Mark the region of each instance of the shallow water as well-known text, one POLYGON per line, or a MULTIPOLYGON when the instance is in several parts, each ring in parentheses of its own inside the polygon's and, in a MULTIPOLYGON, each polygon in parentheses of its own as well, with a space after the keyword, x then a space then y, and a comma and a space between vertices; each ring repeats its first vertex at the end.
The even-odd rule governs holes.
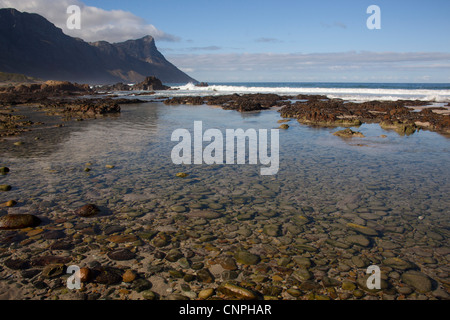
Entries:
MULTIPOLYGON (((368 185, 376 185, 378 189, 375 195, 389 203, 391 209, 406 206, 420 215, 449 208, 450 140, 433 132, 421 131, 411 136, 400 136, 396 132, 382 130, 377 124, 366 124, 357 129, 367 138, 348 140, 333 136, 334 128, 314 128, 291 121, 289 130, 280 132, 280 169, 277 175, 266 177, 258 175, 261 165, 195 165, 179 166, 172 164, 170 156, 172 148, 178 143, 170 141, 171 133, 178 128, 184 128, 193 133, 194 121, 203 121, 203 129, 218 128, 225 134, 225 129, 277 129, 279 116, 276 110, 244 114, 205 106, 176 106, 170 107, 155 103, 142 105, 123 106, 121 116, 117 118, 107 118, 75 124, 58 137, 58 131, 54 130, 53 139, 47 145, 32 141, 20 147, 7 143, 2 145, 2 164, 9 166, 14 173, 0 178, 3 184, 18 186, 9 194, 0 194, 0 202, 12 196, 24 200, 38 193, 40 197, 53 197, 56 202, 65 198, 67 190, 77 191, 79 201, 96 200, 88 198, 95 181, 103 180, 128 189, 129 193, 144 193, 156 183, 165 189, 173 187, 173 183, 185 183, 172 176, 182 170, 201 180, 202 186, 215 187, 225 178, 231 185, 244 181, 249 184, 261 185, 274 189, 273 185, 282 185, 284 192, 277 192, 273 200, 287 200, 297 195, 287 192, 301 189, 301 202, 297 205, 310 205, 320 209, 322 202, 337 202, 349 193, 366 194, 368 185), (83 172, 86 163, 92 163, 91 172, 83 172), (309 191, 317 188, 324 190, 324 195, 309 191), (418 201, 422 207, 427 205, 428 209, 423 211, 415 206, 418 201), (115 165, 114 169, 107 169, 104 165, 115 165), (386 134, 387 138, 380 138, 380 134, 386 134)), ((248 190, 248 196, 257 197, 248 190)))
MULTIPOLYGON (((208 106, 166 106, 159 102, 138 105, 124 105, 120 116, 80 122, 71 122, 66 128, 55 130, 45 136, 38 130, 23 134, 24 146, 14 146, 11 140, 0 144, 1 166, 7 166, 12 170, 8 175, 0 176, 0 183, 13 186, 12 191, 0 193, 0 204, 13 198, 19 202, 19 206, 7 209, 9 213, 33 212, 53 218, 66 216, 68 212, 86 203, 95 203, 114 212, 140 211, 144 214, 154 212, 165 214, 173 211, 174 204, 192 209, 213 209, 225 214, 225 224, 260 228, 267 224, 283 225, 283 231, 295 215, 302 214, 315 222, 307 237, 299 240, 296 236, 282 237, 281 244, 301 243, 319 239, 339 239, 347 233, 345 224, 351 222, 387 230, 395 230, 395 233, 384 232, 380 239, 394 242, 404 248, 413 247, 437 248, 448 247, 450 176, 450 140, 436 133, 421 130, 410 136, 400 136, 396 132, 383 130, 376 124, 366 124, 354 129, 363 133, 367 138, 342 139, 332 135, 338 128, 316 128, 300 124, 292 119, 289 130, 280 130, 280 170, 275 176, 260 176, 261 165, 174 165, 171 160, 171 150, 177 143, 170 140, 173 129, 184 128, 193 132, 194 121, 203 121, 203 129, 218 128, 223 132, 227 129, 277 129, 280 117, 276 109, 252 113, 241 113, 208 106), (189 178, 182 179, 175 176, 179 172, 189 173, 189 178), (105 165, 114 165, 112 170, 105 165), (86 166, 92 170, 85 172, 86 166)), ((434 272, 450 272, 444 255, 431 266, 434 272)), ((206 232, 217 235, 222 234, 224 225, 211 222, 206 232)), ((281 246, 280 240, 268 238, 270 243, 281 246)), ((186 228, 199 226, 189 220, 186 228)), ((150 222, 136 218, 137 225, 150 222)), ((327 251, 323 251, 321 256, 327 258, 327 251)))

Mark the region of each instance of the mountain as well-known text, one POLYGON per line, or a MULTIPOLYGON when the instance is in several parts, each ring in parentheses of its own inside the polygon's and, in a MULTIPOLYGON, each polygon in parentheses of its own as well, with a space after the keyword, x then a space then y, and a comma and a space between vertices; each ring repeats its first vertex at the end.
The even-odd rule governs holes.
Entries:
POLYGON ((154 39, 150 36, 135 40, 130 40, 120 43, 113 44, 103 41, 91 43, 65 35, 62 30, 38 14, 23 13, 16 10, 9 9, 0 9, 0 71, 8 73, 18 73, 43 79, 62 80, 94 84, 106 84, 118 82, 141 82, 148 76, 155 76, 165 83, 178 83, 197 82, 165 59, 163 55, 157 50, 154 39))

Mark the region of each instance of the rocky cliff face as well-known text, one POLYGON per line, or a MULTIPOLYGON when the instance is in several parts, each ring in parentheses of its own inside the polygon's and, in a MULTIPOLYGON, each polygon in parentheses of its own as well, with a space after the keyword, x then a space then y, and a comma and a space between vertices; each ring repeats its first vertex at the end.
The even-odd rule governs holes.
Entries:
POLYGON ((150 35, 141 39, 112 44, 105 42, 87 43, 82 40, 65 35, 62 31, 40 15, 20 12, 14 9, 0 9, 0 71, 14 73, 19 73, 43 79, 63 80, 97 84, 123 82, 141 82, 148 76, 155 76, 166 83, 181 83, 194 82, 196 81, 168 62, 157 49, 154 40, 150 35))

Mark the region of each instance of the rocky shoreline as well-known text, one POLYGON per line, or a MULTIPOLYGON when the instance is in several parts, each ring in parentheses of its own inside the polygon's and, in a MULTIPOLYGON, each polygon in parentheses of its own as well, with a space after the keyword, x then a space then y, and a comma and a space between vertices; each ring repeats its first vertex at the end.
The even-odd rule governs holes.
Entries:
MULTIPOLYGON (((241 112, 246 112, 266 110, 278 106, 280 115, 285 119, 295 119, 300 123, 314 126, 331 127, 357 127, 365 123, 377 123, 384 129, 392 129, 402 135, 409 135, 419 130, 424 129, 438 132, 444 134, 450 134, 450 103, 445 107, 433 107, 431 101, 408 100, 388 101, 372 101, 360 103, 351 102, 340 99, 331 99, 321 95, 310 95, 282 96, 275 94, 234 94, 230 95, 166 97, 159 98, 167 105, 205 105, 219 106, 226 110, 235 110, 241 112)), ((120 113, 120 104, 137 103, 146 102, 138 99, 118 99, 115 95, 105 96, 105 92, 124 91, 134 92, 134 95, 139 95, 136 90, 170 90, 156 78, 148 77, 141 83, 131 86, 120 83, 115 85, 91 88, 87 85, 82 85, 65 82, 50 81, 40 84, 25 84, 9 87, 0 88, 0 106, 3 106, 0 112, 0 136, 14 135, 29 130, 33 123, 14 113, 12 107, 19 105, 38 105, 41 110, 45 110, 54 115, 62 115, 66 118, 86 119, 101 115, 120 113)), ((151 95, 155 92, 149 92, 144 95, 151 95)))
POLYGON ((119 114, 121 110, 119 105, 146 102, 138 99, 118 99, 110 97, 98 97, 98 92, 92 89, 87 85, 74 84, 69 82, 48 81, 41 84, 23 84, 15 86, 0 88, 0 137, 14 136, 24 132, 32 130, 33 127, 44 124, 41 122, 34 122, 22 114, 21 107, 26 106, 31 108, 36 112, 40 112, 50 116, 60 116, 63 121, 59 126, 63 126, 65 121, 73 119, 78 121, 95 118, 99 116, 119 114))
POLYGON ((281 96, 274 94, 251 94, 241 95, 236 94, 232 95, 214 96, 174 97, 163 102, 168 105, 184 104, 195 105, 216 105, 226 109, 242 112, 265 110, 274 107, 280 107, 280 115, 284 118, 292 118, 303 124, 327 127, 357 127, 364 123, 379 123, 382 128, 394 130, 403 135, 409 135, 421 129, 431 130, 445 134, 450 134, 450 115, 448 107, 431 107, 423 108, 418 112, 410 107, 421 107, 430 106, 433 102, 415 100, 383 101, 372 101, 360 103, 349 102, 341 99, 330 99, 325 96, 315 95, 281 96), (434 112, 445 110, 446 113, 434 112))
MULTIPOLYGON (((32 210, 22 210, 21 204, 11 200, 0 205, 0 299, 58 299, 95 300, 100 299, 191 300, 282 300, 376 300, 407 300, 450 299, 450 254, 448 224, 444 209, 438 206, 422 217, 416 212, 426 211, 428 198, 418 199, 417 209, 393 208, 378 191, 383 188, 376 184, 366 185, 366 198, 352 193, 336 203, 321 203, 316 208, 305 204, 300 206, 288 200, 275 200, 277 195, 292 192, 285 181, 274 180, 269 183, 243 181, 227 190, 220 182, 208 186, 196 183, 196 176, 179 173, 159 180, 168 180, 175 188, 164 193, 164 187, 152 186, 156 192, 139 202, 140 196, 128 193, 124 185, 108 185, 112 197, 105 196, 97 202, 71 208, 71 203, 51 205, 51 200, 32 204, 32 210), (382 274, 381 290, 367 289, 367 267, 374 264, 380 266, 382 274), (69 290, 67 268, 72 265, 81 267, 82 290, 69 290), (116 194, 125 194, 135 205, 126 206, 116 194)), ((243 112, 258 111, 278 107, 281 117, 312 125, 354 127, 366 122, 390 125, 400 134, 410 134, 420 128, 448 132, 448 115, 437 114, 429 108, 414 113, 408 106, 422 107, 430 103, 418 101, 351 103, 322 96, 285 96, 256 94, 198 97, 166 98, 165 104, 218 105, 225 109, 243 112), (415 123, 427 120, 430 127, 415 123)), ((18 126, 1 130, 15 135, 28 128, 14 110, 24 103, 29 103, 46 114, 82 120, 120 112, 120 104, 144 101, 98 98, 90 88, 75 86, 74 90, 59 91, 50 99, 47 87, 21 93, 7 90, 2 116, 18 126)), ((87 188, 105 190, 97 178, 86 179, 87 188)), ((14 168, 0 167, 0 173, 6 177, 16 174, 14 168)), ((2 184, 0 190, 4 196, 19 186, 2 184)), ((148 181, 133 181, 140 189, 148 188, 148 181)), ((95 166, 90 163, 85 165, 85 175, 95 166)), ((109 176, 114 176, 114 165, 108 165, 109 176)), ((358 134, 349 129, 342 134, 353 136, 358 134)), ((69 189, 66 195, 70 198, 76 193, 69 189)))

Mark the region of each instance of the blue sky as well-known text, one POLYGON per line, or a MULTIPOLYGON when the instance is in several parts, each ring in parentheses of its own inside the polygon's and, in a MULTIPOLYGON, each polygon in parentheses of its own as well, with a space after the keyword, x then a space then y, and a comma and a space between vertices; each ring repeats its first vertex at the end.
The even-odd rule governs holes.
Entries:
POLYGON ((378 51, 433 51, 450 52, 450 39, 448 35, 450 28, 450 0, 432 0, 428 1, 408 0, 383 1, 377 0, 345 0, 341 1, 331 0, 312 1, 286 0, 231 0, 153 1, 87 0, 86 4, 107 9, 126 9, 143 18, 160 29, 181 38, 181 43, 172 44, 160 43, 160 47, 174 49, 220 47, 219 52, 238 52, 259 53, 263 52, 288 53, 336 52, 353 50, 378 51), (367 30, 366 21, 369 16, 366 12, 368 6, 375 4, 381 8, 382 18, 382 30, 367 30), (272 40, 267 42, 259 41, 264 39, 272 40))
MULTIPOLYGON (((73 36, 78 36, 88 41, 105 39, 112 42, 116 42, 150 33, 155 36, 157 46, 167 59, 198 80, 214 82, 227 81, 280 81, 411 82, 450 82, 450 18, 450 0, 421 1, 417 0, 341 0, 302 1, 274 0, 217 1, 213 0, 157 0, 61 0, 56 7, 61 7, 70 3, 82 5, 83 29, 78 31, 63 30, 73 36), (381 8, 381 30, 369 30, 366 26, 366 21, 370 15, 365 12, 372 3, 381 8)), ((48 0, 0 0, 0 6, 15 4, 24 11, 35 11, 64 29, 65 16, 48 0)))

